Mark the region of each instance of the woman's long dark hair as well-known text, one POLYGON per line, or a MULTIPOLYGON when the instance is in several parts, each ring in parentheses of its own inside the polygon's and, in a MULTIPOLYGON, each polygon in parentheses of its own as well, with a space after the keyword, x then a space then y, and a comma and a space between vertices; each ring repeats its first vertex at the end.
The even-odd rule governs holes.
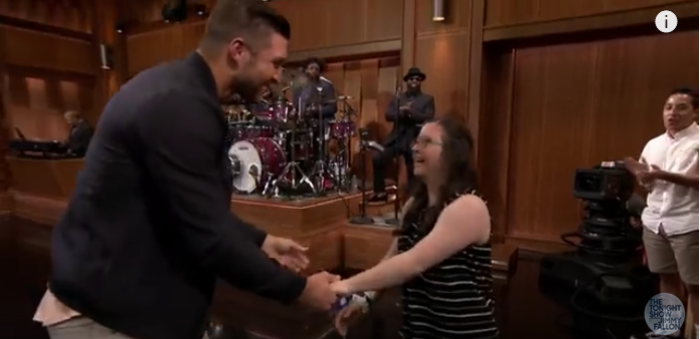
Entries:
POLYGON ((427 185, 417 177, 412 184, 410 197, 414 200, 406 212, 401 227, 398 231, 399 234, 405 233, 413 223, 418 223, 420 231, 425 234, 431 230, 444 207, 458 196, 463 194, 472 192, 477 190, 477 175, 473 165, 473 139, 470 131, 463 123, 449 116, 445 116, 432 121, 432 123, 436 123, 443 129, 441 161, 443 165, 445 180, 439 191, 439 195, 435 205, 429 207, 427 185))

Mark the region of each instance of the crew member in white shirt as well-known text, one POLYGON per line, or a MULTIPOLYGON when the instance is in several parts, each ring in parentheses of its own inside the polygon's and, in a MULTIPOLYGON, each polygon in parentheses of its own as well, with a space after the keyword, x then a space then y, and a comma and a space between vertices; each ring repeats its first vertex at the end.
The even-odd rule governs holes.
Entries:
MULTIPOLYGON (((663 120, 666 132, 648 142, 642 152, 640 160, 632 166, 639 181, 648 191, 647 205, 641 217, 644 228, 643 239, 650 271, 660 276, 660 292, 673 294, 683 300, 683 285, 690 295, 689 310, 693 312, 695 332, 698 325, 698 196, 698 126, 696 122, 698 115, 698 95, 696 91, 684 88, 675 90, 669 95, 663 110, 663 120)), ((669 336, 661 336, 650 332, 640 338, 673 338, 682 335, 679 331, 669 336)), ((686 327, 694 325, 686 323, 686 327)))

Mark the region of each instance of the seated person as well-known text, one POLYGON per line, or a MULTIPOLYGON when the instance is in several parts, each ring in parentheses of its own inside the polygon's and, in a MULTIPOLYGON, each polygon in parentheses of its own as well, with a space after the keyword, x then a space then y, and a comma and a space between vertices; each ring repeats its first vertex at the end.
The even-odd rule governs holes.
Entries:
POLYGON ((293 103, 297 106, 297 110, 308 118, 318 118, 319 113, 325 121, 333 119, 337 111, 336 92, 333 83, 321 75, 326 67, 324 62, 317 58, 312 57, 305 61, 303 68, 305 80, 301 86, 295 88, 293 95, 293 103))
POLYGON ((93 128, 89 124, 86 120, 82 118, 78 112, 70 110, 64 114, 64 118, 71 127, 68 139, 65 144, 68 149, 68 154, 80 157, 84 157, 86 153, 94 132, 93 128))

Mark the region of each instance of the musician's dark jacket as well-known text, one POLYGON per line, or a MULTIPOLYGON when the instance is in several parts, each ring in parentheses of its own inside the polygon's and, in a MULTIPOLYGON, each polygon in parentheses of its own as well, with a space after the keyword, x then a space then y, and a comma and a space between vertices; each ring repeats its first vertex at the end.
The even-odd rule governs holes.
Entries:
POLYGON ((433 96, 419 92, 414 93, 403 93, 393 99, 385 111, 385 120, 394 123, 392 130, 384 142, 384 147, 396 146, 401 151, 410 151, 411 145, 420 132, 422 124, 434 118, 435 110, 435 104, 433 96), (403 112, 399 111, 399 107, 408 103, 411 102, 411 108, 409 112, 403 112))
POLYGON ((313 100, 317 100, 322 103, 321 110, 321 115, 324 120, 328 120, 333 119, 337 111, 336 92, 333 84, 329 81, 322 78, 316 83, 312 83, 308 82, 303 86, 294 89, 293 94, 294 106, 299 109, 300 99, 301 99, 302 110, 310 104, 313 100), (317 89, 320 84, 321 92, 319 97, 318 89, 317 89))
POLYGON ((71 128, 69 136, 67 143, 67 147, 70 153, 81 157, 85 155, 93 135, 93 130, 89 123, 83 119, 81 119, 73 126, 71 128))
POLYGON ((55 228, 52 241, 52 273, 48 288, 67 306, 111 329, 139 339, 201 339, 217 276, 242 289, 284 302, 296 300, 305 287, 306 280, 276 265, 259 249, 267 234, 232 215, 230 208, 232 180, 229 162, 223 150, 227 128, 212 74, 201 57, 194 52, 184 60, 154 67, 140 73, 114 95, 105 107, 67 210, 55 228))

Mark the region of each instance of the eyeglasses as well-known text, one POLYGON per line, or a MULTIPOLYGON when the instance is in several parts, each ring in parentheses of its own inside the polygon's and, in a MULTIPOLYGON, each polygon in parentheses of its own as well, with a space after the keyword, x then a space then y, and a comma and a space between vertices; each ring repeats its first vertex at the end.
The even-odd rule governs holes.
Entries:
POLYGON ((421 138, 419 137, 412 143, 411 147, 417 146, 420 148, 424 148, 428 146, 429 145, 441 146, 443 144, 440 142, 436 141, 426 138, 421 138))

